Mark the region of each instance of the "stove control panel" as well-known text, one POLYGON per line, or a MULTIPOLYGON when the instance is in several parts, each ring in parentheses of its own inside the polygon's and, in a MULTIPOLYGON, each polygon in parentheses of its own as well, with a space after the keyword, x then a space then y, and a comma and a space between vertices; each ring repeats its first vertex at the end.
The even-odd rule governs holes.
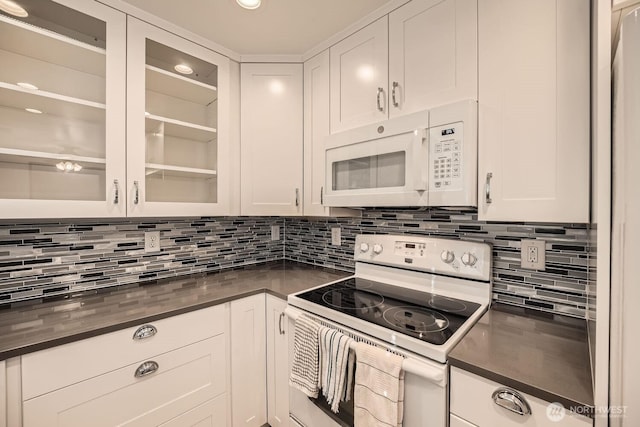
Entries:
POLYGON ((492 252, 490 245, 483 243, 450 239, 400 235, 357 235, 356 240, 356 248, 354 257, 356 261, 403 268, 487 281, 490 280, 492 252))

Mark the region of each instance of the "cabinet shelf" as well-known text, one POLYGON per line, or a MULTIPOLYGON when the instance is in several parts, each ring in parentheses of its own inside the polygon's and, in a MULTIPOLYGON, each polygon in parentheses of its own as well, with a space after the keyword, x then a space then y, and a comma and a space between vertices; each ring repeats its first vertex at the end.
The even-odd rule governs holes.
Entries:
POLYGON ((106 68, 106 50, 45 29, 4 16, 0 14, 0 28, 2 28, 2 37, 0 37, 0 49, 14 52, 19 54, 57 64, 80 71, 104 77, 106 68))
POLYGON ((209 169, 194 168, 160 164, 146 163, 145 165, 147 177, 158 173, 164 173, 171 176, 190 177, 207 177, 212 178, 217 176, 217 171, 209 169))
POLYGON ((16 149, 0 147, 0 161, 9 163, 30 164, 51 165, 53 166, 60 161, 69 161, 78 163, 84 166, 87 164, 98 165, 103 169, 107 159, 59 153, 53 153, 16 149))
POLYGON ((215 128, 203 126, 191 123, 154 115, 146 115, 146 127, 145 131, 148 133, 158 133, 169 136, 203 142, 208 142, 215 139, 217 131, 215 128))
POLYGON ((160 93, 192 102, 201 105, 208 105, 217 99, 217 88, 213 86, 172 73, 150 65, 146 65, 146 85, 147 89, 160 93))
POLYGON ((104 120, 106 106, 104 104, 58 94, 46 91, 25 89, 15 84, 0 82, 0 105, 13 108, 20 109, 33 108, 41 111, 46 114, 93 122, 99 122, 104 120))

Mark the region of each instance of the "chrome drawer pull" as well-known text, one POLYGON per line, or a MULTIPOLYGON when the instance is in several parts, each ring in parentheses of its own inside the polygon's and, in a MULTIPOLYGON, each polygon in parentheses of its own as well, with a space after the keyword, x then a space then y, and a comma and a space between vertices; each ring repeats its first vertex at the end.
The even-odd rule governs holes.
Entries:
POLYGON ((525 398, 521 394, 514 390, 507 388, 499 388, 492 393, 492 398, 495 404, 510 411, 522 416, 530 415, 531 411, 530 407, 525 398))
POLYGON ((150 324, 149 324, 139 327, 134 333, 132 339, 135 340, 140 340, 144 339, 149 338, 155 335, 158 331, 156 327, 150 324))
POLYGON ((142 363, 136 370, 134 376, 137 378, 143 377, 152 374, 158 370, 159 366, 157 362, 153 361, 149 361, 142 363))

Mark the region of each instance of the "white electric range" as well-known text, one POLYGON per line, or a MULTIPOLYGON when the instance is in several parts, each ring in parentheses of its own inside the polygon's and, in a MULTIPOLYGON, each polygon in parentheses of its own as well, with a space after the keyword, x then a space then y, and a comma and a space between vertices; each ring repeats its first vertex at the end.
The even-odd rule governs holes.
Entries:
MULTIPOLYGON (((364 341, 404 356, 405 384, 404 427, 430 426, 447 427, 448 398, 447 385, 448 375, 447 354, 488 308, 491 300, 491 271, 492 249, 487 243, 403 235, 357 235, 355 245, 356 272, 353 276, 289 296, 286 313, 292 322, 303 312, 322 324, 341 330, 359 341, 364 341)), ((290 403, 291 421, 294 426, 315 427, 352 426, 352 404, 342 404, 337 415, 330 412, 322 399, 311 400, 292 388, 290 403)), ((290 353, 295 351, 290 343, 290 353)))

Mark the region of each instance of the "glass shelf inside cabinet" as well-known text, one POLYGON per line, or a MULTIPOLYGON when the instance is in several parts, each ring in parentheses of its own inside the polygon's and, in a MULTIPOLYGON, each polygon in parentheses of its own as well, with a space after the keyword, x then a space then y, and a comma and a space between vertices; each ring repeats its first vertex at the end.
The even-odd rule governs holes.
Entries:
POLYGON ((102 21, 48 0, 16 0, 29 14, 25 17, 18 17, 0 10, 0 129, 0 199, 106 200, 105 173, 105 126, 106 24, 102 21))
POLYGON ((145 117, 146 151, 145 173, 146 185, 146 201, 158 202, 217 203, 217 66, 168 46, 147 39, 145 75, 146 98, 145 117))

